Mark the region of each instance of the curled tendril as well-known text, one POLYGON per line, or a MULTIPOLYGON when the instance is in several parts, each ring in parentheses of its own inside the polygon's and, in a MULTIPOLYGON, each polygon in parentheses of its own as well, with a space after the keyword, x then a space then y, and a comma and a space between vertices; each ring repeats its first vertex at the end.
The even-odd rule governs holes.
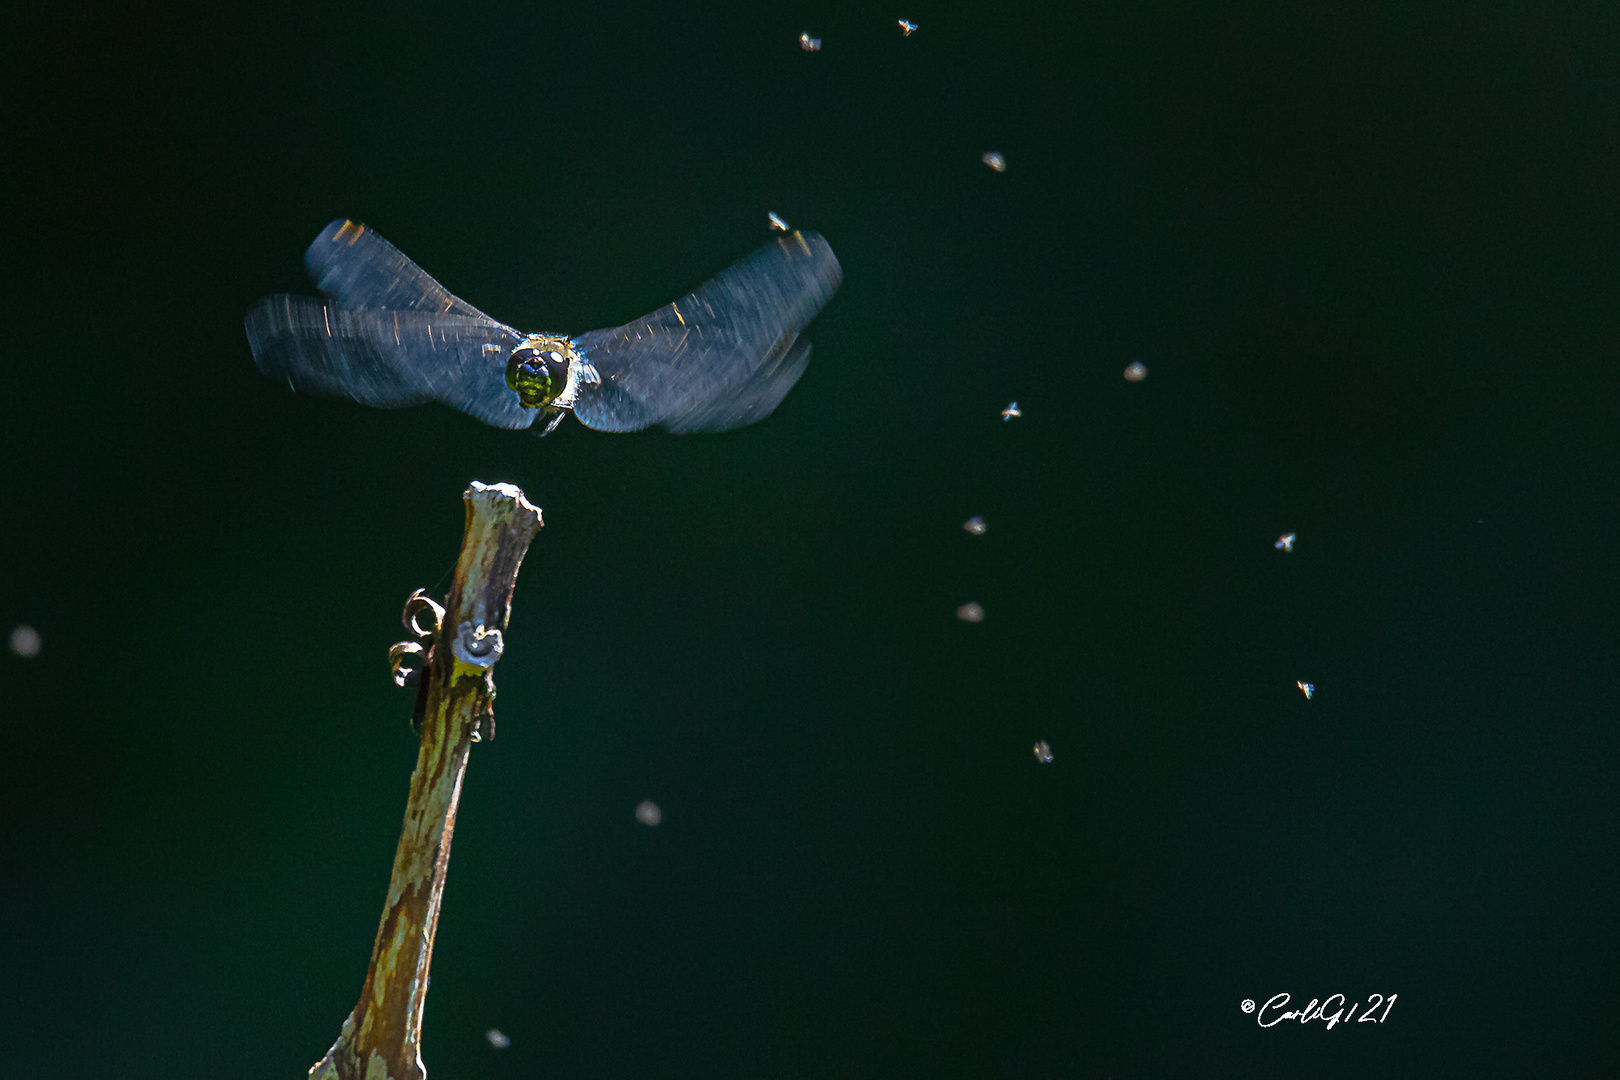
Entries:
POLYGON ((402 621, 407 631, 420 640, 431 640, 436 638, 442 626, 445 610, 442 606, 426 595, 426 590, 418 588, 407 598, 402 617, 402 621), (425 612, 430 612, 432 619, 432 629, 425 629, 417 623, 417 618, 425 612))
POLYGON ((426 661, 426 651, 418 642, 402 641, 391 646, 388 655, 390 668, 396 685, 403 687, 413 685, 420 676, 422 668, 426 661))

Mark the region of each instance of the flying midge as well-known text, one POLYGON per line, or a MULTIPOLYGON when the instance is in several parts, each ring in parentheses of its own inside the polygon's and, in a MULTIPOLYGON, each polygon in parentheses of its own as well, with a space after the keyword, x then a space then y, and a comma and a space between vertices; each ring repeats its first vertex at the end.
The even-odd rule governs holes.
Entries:
POLYGON ((825 240, 811 232, 786 232, 673 304, 623 326, 577 334, 519 332, 452 295, 389 243, 364 226, 342 219, 327 226, 305 253, 306 269, 324 298, 278 295, 258 300, 245 318, 248 340, 261 371, 303 393, 347 398, 371 407, 392 408, 438 400, 495 427, 550 432, 570 411, 589 428, 619 433, 657 426, 673 432, 723 431, 754 423, 772 412, 804 372, 811 350, 799 335, 837 290, 842 270, 825 240))

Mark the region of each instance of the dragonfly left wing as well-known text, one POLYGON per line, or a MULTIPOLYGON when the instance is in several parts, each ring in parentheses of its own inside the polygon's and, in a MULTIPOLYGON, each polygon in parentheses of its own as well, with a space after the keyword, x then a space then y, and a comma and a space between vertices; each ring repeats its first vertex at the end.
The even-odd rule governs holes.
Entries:
POLYGON ((487 320, 484 313, 450 293, 404 254, 365 225, 345 219, 331 221, 305 252, 305 265, 310 278, 333 305, 349 309, 380 309, 458 315, 487 320))
POLYGON ((436 400, 467 413, 492 426, 514 429, 530 427, 537 412, 523 408, 504 380, 507 356, 524 338, 517 330, 484 317, 405 310, 349 309, 308 297, 281 295, 262 299, 249 310, 245 328, 258 366, 268 377, 283 378, 298 392, 346 398, 371 407, 394 408, 436 400))

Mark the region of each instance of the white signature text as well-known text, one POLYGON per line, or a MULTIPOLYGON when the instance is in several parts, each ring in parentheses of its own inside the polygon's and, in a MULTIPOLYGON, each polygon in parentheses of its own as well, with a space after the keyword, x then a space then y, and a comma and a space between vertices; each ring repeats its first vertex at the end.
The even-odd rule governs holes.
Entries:
MULTIPOLYGON (((1386 999, 1381 993, 1370 994, 1365 1009, 1359 1001, 1346 1008, 1347 998, 1342 994, 1334 994, 1320 1002, 1314 998, 1303 1008, 1287 1010, 1291 995, 1279 992, 1258 1008, 1256 1019, 1258 1026, 1265 1028, 1273 1027, 1284 1021, 1293 1020, 1305 1025, 1315 1020, 1322 1020, 1329 1031, 1341 1022, 1371 1022, 1384 1023, 1398 995, 1393 993, 1386 999), (1358 1009, 1362 1015, 1356 1017, 1358 1009)), ((1240 1005, 1244 1013, 1257 1012, 1254 1000, 1246 999, 1240 1005)))

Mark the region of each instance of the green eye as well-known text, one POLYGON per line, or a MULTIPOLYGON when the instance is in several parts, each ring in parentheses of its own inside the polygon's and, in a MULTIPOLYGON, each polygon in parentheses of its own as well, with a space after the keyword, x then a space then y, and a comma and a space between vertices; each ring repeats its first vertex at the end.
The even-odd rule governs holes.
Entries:
POLYGON ((507 386, 519 395, 520 403, 526 408, 536 408, 547 404, 564 390, 566 379, 566 368, 559 353, 530 346, 514 350, 508 362, 506 373, 507 386))

